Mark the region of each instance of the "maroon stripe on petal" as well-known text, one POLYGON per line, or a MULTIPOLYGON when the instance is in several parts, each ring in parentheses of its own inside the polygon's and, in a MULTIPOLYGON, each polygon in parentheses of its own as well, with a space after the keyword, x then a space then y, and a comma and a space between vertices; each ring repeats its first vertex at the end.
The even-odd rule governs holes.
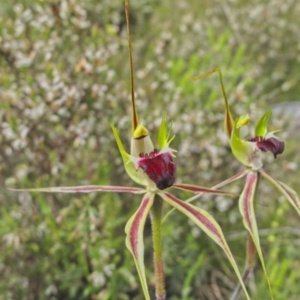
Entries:
MULTIPOLYGON (((300 204, 297 195, 297 193, 282 182, 273 178, 269 173, 264 170, 262 170, 262 174, 263 173, 270 178, 268 178, 268 179, 273 181, 280 186, 283 190, 289 197, 294 204, 295 204, 296 208, 298 208, 298 211, 300 211, 300 204)), ((275 186, 276 188, 276 185, 275 186)))
POLYGON ((288 189, 282 182, 278 181, 277 182, 281 187, 287 194, 293 202, 298 209, 299 212, 300 210, 300 204, 297 200, 297 195, 288 189))
POLYGON ((300 215, 300 203, 299 198, 296 192, 282 182, 277 180, 270 175, 269 173, 264 170, 260 170, 261 174, 275 186, 288 200, 294 207, 300 215))
POLYGON ((300 206, 299 203, 296 199, 295 194, 294 194, 286 188, 286 186, 279 181, 277 181, 277 182, 288 195, 293 201, 294 202, 296 207, 300 210, 300 206))
POLYGON ((140 224, 144 216, 145 210, 149 209, 148 208, 149 203, 151 200, 151 198, 149 197, 145 197, 147 198, 144 198, 135 216, 130 228, 129 234, 129 238, 133 253, 135 257, 138 257, 138 237, 140 224))
POLYGON ((112 192, 138 192, 142 189, 138 188, 128 187, 108 186, 85 186, 79 187, 81 186, 77 187, 69 187, 71 188, 66 187, 62 188, 62 191, 69 192, 76 192, 80 193, 89 192, 103 191, 112 192))
POLYGON ((215 189, 218 188, 225 186, 230 183, 231 183, 239 179, 240 179, 246 175, 249 171, 250 170, 246 169, 241 171, 240 172, 228 179, 212 187, 213 188, 215 189))
POLYGON ((227 192, 219 190, 213 189, 197 186, 186 184, 173 184, 173 188, 181 189, 183 190, 192 192, 197 193, 202 193, 219 194, 231 194, 227 192))
POLYGON ((125 192, 138 193, 142 193, 144 190, 140 188, 131 187, 113 186, 97 186, 93 185, 95 186, 85 186, 63 187, 54 187, 44 188, 22 189, 18 189, 8 188, 9 190, 16 191, 38 192, 57 193, 79 193, 102 192, 125 192))
POLYGON ((196 218, 207 228, 208 228, 211 233, 218 237, 219 241, 224 245, 223 240, 218 230, 211 221, 198 211, 192 207, 192 205, 183 201, 182 201, 171 194, 169 193, 165 193, 167 196, 169 198, 176 203, 182 207, 190 213, 196 218))
POLYGON ((276 181, 280 186, 286 193, 290 198, 298 209, 300 212, 300 204, 297 200, 297 195, 294 191, 290 190, 289 189, 286 185, 281 182, 277 180, 276 181))
POLYGON ((246 183, 243 195, 243 201, 242 206, 243 204, 243 209, 244 217, 252 233, 254 229, 252 222, 251 214, 253 207, 253 199, 255 191, 255 186, 257 182, 257 172, 249 172, 246 179, 246 183))

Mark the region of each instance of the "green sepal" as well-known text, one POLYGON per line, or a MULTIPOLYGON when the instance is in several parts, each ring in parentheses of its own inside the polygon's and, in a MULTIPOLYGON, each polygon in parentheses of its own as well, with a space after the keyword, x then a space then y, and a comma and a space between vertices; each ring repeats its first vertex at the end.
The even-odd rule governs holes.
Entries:
POLYGON ((271 110, 267 110, 264 114, 259 120, 256 125, 255 130, 255 136, 258 137, 265 137, 265 136, 267 133, 267 127, 270 119, 272 115, 272 111, 271 110))
MULTIPOLYGON (((253 161, 255 158, 255 146, 251 143, 240 138, 240 128, 248 124, 249 120, 249 116, 247 114, 236 119, 234 125, 232 134, 231 139, 231 148, 234 155, 241 163, 248 167, 252 167, 253 165, 253 161)), ((256 154, 259 155, 259 153, 256 154)))
POLYGON ((120 153, 122 157, 125 169, 130 178, 137 183, 145 186, 147 185, 149 180, 147 176, 145 175, 141 169, 136 170, 136 168, 131 158, 131 155, 125 151, 123 144, 118 134, 118 132, 115 126, 113 124, 112 127, 113 133, 119 149, 120 153))
MULTIPOLYGON (((167 118, 165 115, 162 119, 161 126, 160 124, 158 135, 158 140, 159 150, 161 150, 169 146, 169 145, 175 137, 175 135, 173 135, 170 139, 171 129, 172 128, 168 129, 167 118)), ((172 127, 172 123, 171 126, 169 127, 172 127)))
POLYGON ((116 141, 121 155, 125 166, 130 162, 130 155, 126 152, 122 142, 118 134, 117 128, 112 124, 111 126, 113 131, 114 136, 116 141))

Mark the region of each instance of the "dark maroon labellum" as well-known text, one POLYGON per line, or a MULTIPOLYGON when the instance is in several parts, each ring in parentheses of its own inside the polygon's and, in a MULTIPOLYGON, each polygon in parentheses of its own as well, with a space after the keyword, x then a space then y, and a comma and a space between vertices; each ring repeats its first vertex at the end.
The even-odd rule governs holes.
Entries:
POLYGON ((143 170, 148 176, 156 185, 157 189, 163 190, 173 185, 175 181, 176 171, 176 166, 173 161, 171 153, 167 152, 159 153, 156 149, 149 154, 140 154, 141 159, 139 161, 138 166, 143 169, 143 170))
POLYGON ((256 142, 257 147, 262 151, 264 152, 271 151, 273 154, 276 159, 277 157, 277 155, 281 154, 284 150, 284 142, 280 141, 277 139, 273 137, 265 139, 262 137, 256 137, 251 139, 248 141, 255 142, 256 142))

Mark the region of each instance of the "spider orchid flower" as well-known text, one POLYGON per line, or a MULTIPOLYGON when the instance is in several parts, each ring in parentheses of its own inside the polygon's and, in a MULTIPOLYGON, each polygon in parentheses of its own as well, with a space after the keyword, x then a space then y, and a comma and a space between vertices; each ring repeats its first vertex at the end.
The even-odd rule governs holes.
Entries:
MULTIPOLYGON (((222 187, 236 180, 246 176, 246 180, 244 188, 239 199, 239 207, 243 220, 244 225, 248 232, 246 267, 243 277, 244 281, 247 279, 255 264, 255 248, 258 255, 269 286, 270 294, 273 300, 271 287, 265 266, 263 256, 261 249, 254 209, 254 198, 256 197, 259 180, 261 176, 272 184, 278 191, 282 193, 285 197, 300 215, 300 203, 299 198, 296 192, 282 182, 275 179, 267 172, 263 169, 262 156, 262 152, 269 151, 273 153, 274 158, 283 153, 284 149, 284 142, 278 139, 275 135, 276 131, 268 132, 267 127, 272 114, 271 110, 268 110, 258 121, 255 128, 255 136, 249 139, 242 139, 240 132, 242 127, 248 125, 250 119, 248 115, 241 116, 234 121, 230 109, 225 90, 221 71, 219 68, 215 68, 206 74, 194 77, 193 80, 203 79, 215 72, 218 72, 225 104, 224 126, 231 148, 233 154, 246 168, 245 170, 232 177, 231 180, 226 180, 213 188, 222 187)), ((233 295, 231 299, 237 299, 241 289, 238 287, 233 295)), ((192 200, 197 198, 193 196, 192 200)))
MULTIPOLYGON (((192 220, 220 246, 225 252, 239 279, 240 277, 237 267, 220 227, 211 215, 205 211, 181 200, 165 190, 170 187, 195 193, 227 194, 226 192, 187 184, 175 184, 176 166, 173 160, 175 150, 170 148, 170 144, 174 137, 170 137, 170 131, 168 131, 166 118, 163 118, 158 135, 158 144, 160 151, 154 147, 147 130, 143 125, 139 124, 135 127, 131 141, 131 154, 127 153, 118 135, 117 129, 113 126, 113 131, 128 175, 137 183, 145 187, 138 192, 145 194, 139 209, 129 221, 126 226, 125 230, 127 234, 126 244, 133 255, 143 288, 146 299, 149 297, 144 268, 143 253, 143 230, 146 216, 150 213, 152 222, 154 247, 154 260, 156 272, 156 277, 163 279, 163 273, 162 256, 156 257, 156 253, 161 253, 161 248, 160 241, 156 241, 157 236, 161 233, 155 232, 155 228, 160 227, 162 219, 162 200, 180 211, 192 220), (158 195, 161 199, 156 199, 154 195, 158 195)), ((164 283, 156 281, 156 293, 157 299, 164 299, 165 295, 164 283)))
POLYGON ((261 169, 263 165, 262 160, 262 152, 266 152, 268 151, 272 152, 275 158, 284 151, 284 142, 281 141, 274 135, 275 131, 268 133, 267 130, 267 126, 270 119, 272 113, 269 109, 261 118, 258 122, 255 129, 255 137, 251 138, 247 140, 243 140, 240 136, 240 130, 243 126, 248 125, 250 119, 248 115, 242 116, 236 119, 234 123, 233 130, 230 141, 232 151, 236 158, 243 164, 247 167, 253 170, 257 171, 261 169))
POLYGON ((125 228, 126 236, 126 245, 133 256, 140 279, 145 298, 150 299, 145 273, 143 233, 145 222, 148 214, 151 215, 153 234, 154 260, 156 275, 156 299, 165 299, 164 277, 161 250, 160 230, 162 218, 162 205, 164 201, 184 214, 193 221, 215 242, 223 249, 244 289, 247 299, 250 299, 245 288, 237 266, 220 227, 213 217, 206 211, 191 204, 179 199, 169 192, 164 190, 170 187, 195 193, 228 194, 227 192, 215 189, 211 189, 187 184, 175 184, 176 170, 176 166, 173 160, 175 151, 168 146, 174 137, 170 138, 170 133, 167 129, 167 122, 165 117, 162 121, 159 131, 158 144, 160 151, 154 147, 147 130, 143 125, 139 124, 134 131, 131 141, 131 154, 126 152, 119 136, 116 128, 112 126, 113 132, 123 160, 125 169, 132 180, 143 187, 105 186, 89 186, 59 187, 24 189, 19 189, 16 191, 39 192, 78 193, 103 192, 112 192, 123 193, 144 194, 139 207, 135 213, 128 221, 125 228), (160 198, 154 198, 157 194, 160 198))
POLYGON ((164 202, 170 205, 184 214, 193 221, 217 244, 222 248, 235 272, 248 300, 250 299, 233 256, 222 232, 221 228, 213 217, 206 211, 191 204, 177 198, 166 189, 171 187, 176 189, 188 191, 193 193, 230 194, 228 192, 186 184, 175 184, 176 174, 176 165, 174 161, 176 151, 170 148, 170 144, 174 137, 170 137, 170 131, 168 127, 166 118, 163 118, 159 129, 157 147, 154 147, 153 143, 145 126, 139 123, 135 105, 133 77, 133 69, 129 22, 129 16, 128 1, 125 0, 125 10, 127 23, 129 54, 131 82, 132 128, 131 149, 129 154, 125 149, 116 128, 113 124, 112 129, 123 161, 126 172, 133 181, 143 187, 107 186, 92 186, 58 187, 30 189, 22 189, 17 191, 41 192, 79 193, 100 192, 109 192, 143 194, 143 197, 137 210, 127 223, 125 228, 126 238, 126 245, 133 256, 143 291, 145 299, 150 300, 150 296, 146 279, 144 260, 144 249, 143 234, 146 218, 150 213, 152 226, 155 278, 155 291, 157 300, 166 298, 164 278, 164 271, 162 255, 161 235, 162 211, 164 202))

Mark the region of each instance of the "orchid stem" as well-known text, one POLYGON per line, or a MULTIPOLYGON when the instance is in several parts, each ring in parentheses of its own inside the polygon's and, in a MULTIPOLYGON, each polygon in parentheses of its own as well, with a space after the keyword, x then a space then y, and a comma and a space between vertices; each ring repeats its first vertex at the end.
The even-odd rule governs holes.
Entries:
POLYGON ((153 238, 154 259, 155 277, 155 288, 156 300, 166 300, 165 285, 165 280, 163 263, 162 250, 161 230, 162 216, 163 201, 160 199, 154 199, 154 202, 151 211, 152 234, 153 238))

